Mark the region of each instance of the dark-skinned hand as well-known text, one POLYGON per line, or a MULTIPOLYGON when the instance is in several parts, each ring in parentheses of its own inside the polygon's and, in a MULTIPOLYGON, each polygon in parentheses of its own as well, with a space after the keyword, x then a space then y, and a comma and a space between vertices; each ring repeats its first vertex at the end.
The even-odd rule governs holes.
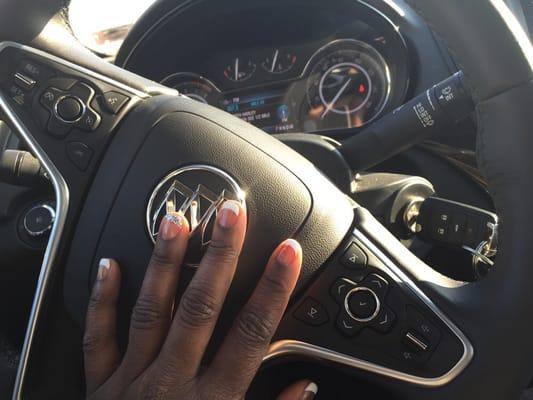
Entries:
MULTIPOLYGON (((122 399, 151 400, 236 400, 243 399, 260 365, 286 307, 299 275, 302 259, 302 251, 299 244, 291 239, 285 241, 274 251, 254 292, 237 317, 212 362, 206 366, 201 366, 202 358, 209 342, 235 272, 245 236, 247 219, 244 210, 237 202, 227 201, 222 206, 217 216, 210 244, 194 277, 179 302, 175 305, 175 295, 182 263, 187 246, 189 226, 186 218, 179 214, 167 215, 162 221, 154 251, 147 269, 139 296, 132 313, 127 350, 121 360, 116 340, 117 300, 120 287, 120 269, 118 263, 110 258, 101 260, 96 281, 89 302, 84 340, 85 370, 88 400, 122 399)), ((302 380, 292 385, 279 395, 278 400, 310 400, 317 394, 317 385, 307 380, 302 380)))

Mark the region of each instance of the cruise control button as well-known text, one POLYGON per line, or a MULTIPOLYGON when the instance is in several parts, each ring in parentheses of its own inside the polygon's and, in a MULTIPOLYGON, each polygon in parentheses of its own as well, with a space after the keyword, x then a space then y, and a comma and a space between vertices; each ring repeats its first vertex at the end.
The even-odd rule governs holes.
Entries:
POLYGON ((86 170, 92 158, 93 154, 93 150, 85 144, 81 142, 69 142, 66 147, 66 153, 68 158, 76 167, 82 171, 86 170))
POLYGON ((82 115, 84 106, 79 99, 71 96, 67 96, 59 100, 56 106, 56 110, 59 117, 64 121, 68 123, 72 123, 78 120, 82 115))
POLYGON ((376 296, 373 292, 365 288, 357 288, 361 290, 356 290, 349 294, 347 305, 348 305, 348 310, 355 319, 361 321, 368 321, 374 318, 379 310, 379 301, 376 296))
POLYGON ((16 85, 12 85, 9 90, 12 99, 20 106, 25 106, 29 103, 28 100, 27 93, 18 86, 16 85))
POLYGON ((326 309, 319 303, 315 300, 311 298, 307 298, 297 309, 294 313, 294 317, 302 322, 312 326, 319 326, 324 324, 328 322, 329 318, 326 309))
POLYGON ((330 293, 335 300, 339 304, 343 304, 346 296, 348 292, 356 286, 356 284, 345 278, 340 278, 331 286, 330 293))
POLYGON ((383 308, 379 314, 376 318, 372 323, 372 328, 377 331, 382 333, 386 333, 390 331, 394 324, 396 317, 394 313, 388 308, 383 308))
POLYGON ((123 94, 114 91, 110 91, 103 95, 103 101, 105 109, 109 112, 113 114, 118 114, 120 111, 130 99, 129 97, 123 94))
POLYGON ((353 242, 345 252, 340 260, 341 264, 348 268, 355 269, 362 269, 366 267, 368 262, 368 257, 360 247, 353 242))

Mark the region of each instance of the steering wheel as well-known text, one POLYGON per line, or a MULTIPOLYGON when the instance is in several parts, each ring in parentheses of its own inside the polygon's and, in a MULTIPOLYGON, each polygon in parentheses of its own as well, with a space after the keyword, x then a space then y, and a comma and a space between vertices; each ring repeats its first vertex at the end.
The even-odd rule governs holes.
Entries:
POLYGON ((22 398, 31 382, 30 375, 46 305, 61 286, 69 313, 81 326, 99 257, 112 255, 122 263, 124 279, 120 302, 123 327, 136 297, 153 245, 153 236, 162 210, 168 207, 184 209, 196 228, 188 259, 192 274, 198 255, 209 242, 209 225, 221 199, 234 198, 247 206, 249 222, 244 251, 215 336, 213 348, 252 289, 269 254, 278 242, 287 237, 298 239, 304 250, 304 267, 294 296, 264 363, 291 356, 310 357, 361 374, 407 399, 489 399, 516 398, 533 375, 533 324, 529 323, 533 302, 530 288, 533 277, 529 256, 533 213, 528 201, 533 174, 533 137, 529 131, 533 123, 532 50, 529 41, 501 0, 409 0, 411 4, 448 45, 465 74, 476 104, 478 123, 478 155, 500 218, 500 248, 494 269, 483 281, 470 284, 452 281, 435 272, 401 245, 372 215, 351 201, 302 157, 263 132, 223 112, 191 100, 102 61, 84 51, 64 28, 64 22, 58 14, 38 36, 35 21, 46 23, 60 8, 54 1, 35 2, 27 16, 16 1, 5 1, 3 36, 27 43, 33 37, 32 47, 13 42, 0 43, 1 88, 0 105, 3 114, 48 171, 56 193, 56 218, 43 264, 20 363, 14 398, 22 398), (28 90, 17 89, 21 77, 28 90))

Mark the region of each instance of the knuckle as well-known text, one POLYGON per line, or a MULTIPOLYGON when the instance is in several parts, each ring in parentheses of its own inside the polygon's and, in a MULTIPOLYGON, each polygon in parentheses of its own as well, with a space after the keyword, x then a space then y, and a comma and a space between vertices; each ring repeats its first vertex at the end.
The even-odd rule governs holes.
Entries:
POLYGON ((160 245, 156 245, 152 254, 150 264, 157 268, 165 269, 169 269, 173 267, 175 263, 171 259, 168 253, 164 247, 160 245))
POLYGON ((90 315, 96 312, 101 309, 105 302, 102 293, 98 291, 93 291, 93 292, 89 298, 87 309, 88 314, 90 315))
POLYGON ((243 345, 253 348, 261 347, 270 342, 270 339, 274 332, 274 326, 266 319, 255 309, 249 309, 243 311, 237 321, 237 329, 243 345))
POLYGON ((274 274, 270 273, 266 273, 262 278, 268 292, 274 297, 287 296, 290 294, 291 290, 287 282, 279 275, 274 274))
POLYGON ((134 307, 131 318, 131 327, 134 329, 138 329, 142 330, 147 329, 151 329, 159 325, 166 320, 168 316, 163 311, 162 305, 151 296, 140 296, 134 307))
POLYGON ((85 353, 91 353, 95 352, 98 348, 102 340, 100 336, 92 332, 88 331, 86 331, 83 337, 82 345, 84 354, 85 353))
POLYGON ((223 240, 212 239, 208 249, 204 257, 207 261, 220 264, 227 264, 235 262, 238 257, 238 252, 233 245, 223 240))
POLYGON ((190 286, 186 291, 182 297, 178 314, 181 322, 188 327, 195 328, 207 324, 215 318, 217 313, 217 306, 214 298, 210 291, 204 288, 190 286))

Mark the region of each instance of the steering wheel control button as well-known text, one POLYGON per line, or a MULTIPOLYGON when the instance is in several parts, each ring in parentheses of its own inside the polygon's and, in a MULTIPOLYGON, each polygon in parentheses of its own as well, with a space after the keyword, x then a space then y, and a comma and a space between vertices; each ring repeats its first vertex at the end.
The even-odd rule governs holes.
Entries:
POLYGON ((304 323, 308 325, 315 326, 319 326, 324 324, 329 321, 329 317, 326 310, 324 306, 323 306, 315 300, 311 298, 307 298, 296 310, 293 314, 295 318, 304 323))
POLYGON ((364 251, 356 244, 352 243, 345 252, 341 258, 340 262, 344 266, 351 269, 363 269, 367 266, 368 258, 364 251))
POLYGON ((123 107, 127 104, 130 99, 129 97, 121 93, 114 91, 106 92, 103 96, 102 101, 106 110, 110 113, 115 115, 119 113, 123 107))
POLYGON ((55 211, 49 204, 40 204, 29 210, 24 217, 23 223, 25 232, 32 237, 38 238, 47 235, 51 230, 56 216, 55 211))
POLYGON ((338 329, 344 334, 351 337, 355 336, 360 332, 363 327, 363 325, 357 321, 353 320, 350 316, 345 313, 340 313, 337 319, 336 324, 338 329))
POLYGON ((18 71, 25 75, 34 79, 37 81, 42 81, 48 79, 53 76, 52 71, 45 67, 39 64, 29 60, 24 60, 19 64, 18 71))
POLYGON ((394 325, 396 318, 395 314, 391 310, 387 308, 383 307, 380 313, 372 323, 371 327, 376 331, 383 333, 387 333, 391 330, 394 325))
POLYGON ((72 127, 70 124, 67 124, 60 121, 55 118, 51 117, 53 118, 50 118, 47 125, 47 129, 49 133, 53 136, 57 138, 63 138, 67 136, 70 131, 72 127))
POLYGON ((55 106, 55 110, 56 116, 62 121, 66 123, 75 123, 80 119, 84 112, 85 106, 80 99, 72 96, 66 96, 62 97, 56 102, 55 106))
POLYGON ((412 306, 407 306, 406 309, 407 321, 407 325, 411 331, 417 332, 428 340, 429 345, 430 349, 436 347, 440 341, 441 334, 434 324, 433 324, 416 309, 412 306))
POLYGON ((357 286, 355 283, 345 278, 339 278, 332 286, 330 290, 331 295, 338 304, 343 304, 345 300, 347 293, 355 287, 357 286))
POLYGON ((58 98, 62 95, 63 95, 63 92, 53 87, 48 87, 42 94, 40 98, 41 103, 47 110, 52 111, 55 104, 58 98))
POLYGON ((83 130, 91 132, 96 130, 100 124, 101 120, 100 115, 88 107, 80 120, 76 123, 76 127, 77 127, 83 130))
POLYGON ((369 322, 376 318, 380 311, 380 301, 378 297, 371 289, 364 287, 356 287, 349 292, 345 300, 345 310, 351 318, 352 318, 356 321, 364 323, 369 322))
POLYGON ((81 142, 69 142, 66 147, 66 153, 69 160, 81 171, 85 171, 89 165, 94 153, 92 149, 85 144, 81 142))
POLYGON ((35 86, 37 82, 35 80, 28 76, 19 72, 15 72, 14 78, 15 84, 25 91, 31 91, 35 86))
POLYGON ((429 348, 429 344, 425 338, 413 331, 408 331, 405 336, 403 340, 404 344, 413 351, 418 352, 426 352, 429 348))
POLYGON ((23 107, 27 106, 30 102, 29 100, 28 102, 28 93, 15 84, 13 84, 9 89, 10 96, 12 100, 18 104, 18 105, 23 107))
POLYGON ((384 299, 387 293, 389 285, 388 281, 384 278, 379 275, 375 274, 371 274, 360 284, 368 288, 375 292, 379 298, 384 299))

